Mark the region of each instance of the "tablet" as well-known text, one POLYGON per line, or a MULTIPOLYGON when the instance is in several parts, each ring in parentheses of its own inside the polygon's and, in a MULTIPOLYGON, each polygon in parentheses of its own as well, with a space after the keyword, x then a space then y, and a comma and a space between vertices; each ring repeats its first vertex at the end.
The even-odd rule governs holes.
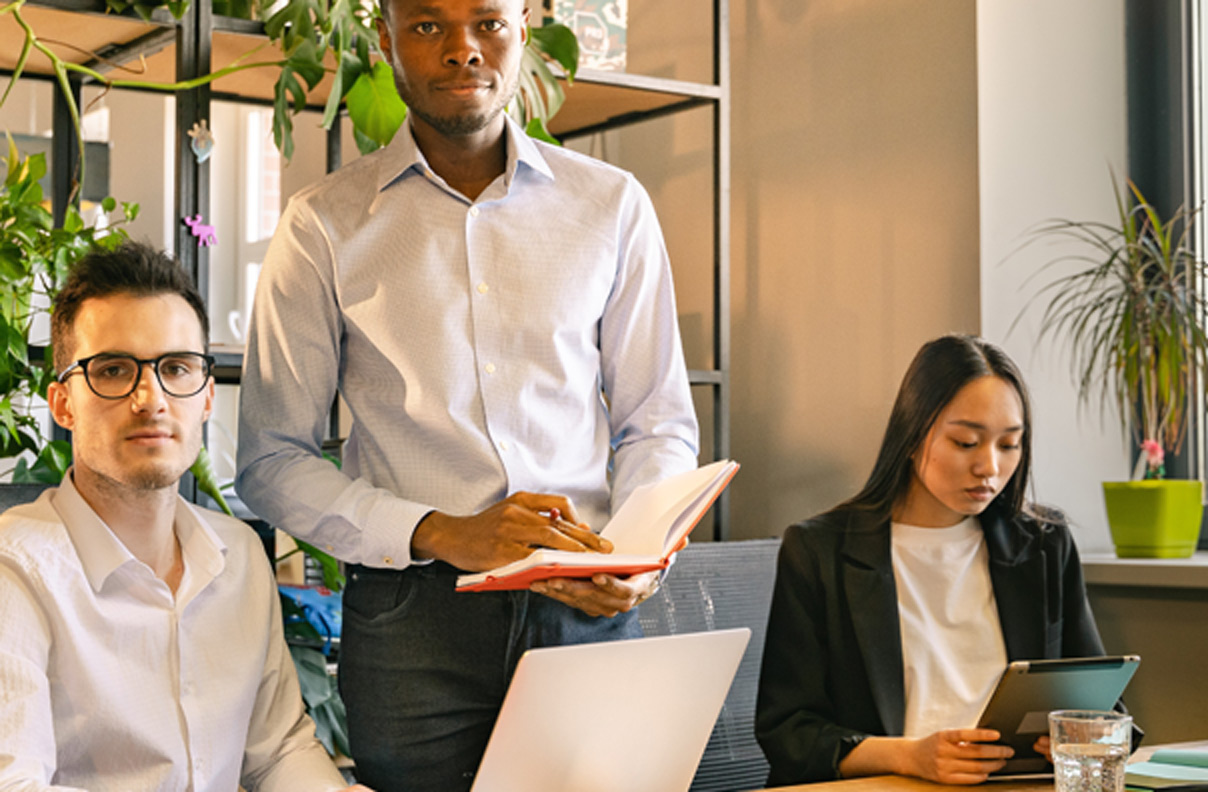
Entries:
POLYGON ((1071 658, 1052 660, 1014 661, 1008 665, 978 722, 978 728, 996 729, 1002 736, 1000 742, 1014 748, 1015 754, 996 775, 1052 772, 1046 760, 1031 748, 1038 737, 1049 733, 1047 716, 1050 711, 1067 709, 1112 710, 1135 672, 1140 660, 1138 655, 1088 658, 1071 658))

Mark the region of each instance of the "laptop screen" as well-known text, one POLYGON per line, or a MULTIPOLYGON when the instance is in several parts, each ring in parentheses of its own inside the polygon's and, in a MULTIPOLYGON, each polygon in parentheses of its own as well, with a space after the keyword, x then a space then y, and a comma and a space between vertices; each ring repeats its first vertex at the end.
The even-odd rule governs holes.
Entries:
POLYGON ((529 650, 520 660, 472 787, 473 792, 618 792, 687 792, 750 636, 748 628, 529 650))

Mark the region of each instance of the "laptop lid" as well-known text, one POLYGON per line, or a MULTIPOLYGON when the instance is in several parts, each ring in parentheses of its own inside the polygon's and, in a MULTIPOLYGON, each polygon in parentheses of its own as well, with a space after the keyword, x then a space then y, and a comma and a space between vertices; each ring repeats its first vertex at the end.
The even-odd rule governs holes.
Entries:
POLYGON ((473 784, 472 792, 687 792, 750 636, 749 628, 734 629, 529 650, 521 657, 473 784))
POLYGON ((1050 772, 1047 761, 1031 748, 1037 738, 1050 732, 1047 717, 1050 711, 1062 709, 1112 710, 1136 670, 1141 658, 1135 655, 1086 658, 1074 658, 1012 662, 1007 667, 978 722, 978 728, 993 728, 1001 733, 1001 742, 1014 748, 1015 754, 995 776, 1050 772))

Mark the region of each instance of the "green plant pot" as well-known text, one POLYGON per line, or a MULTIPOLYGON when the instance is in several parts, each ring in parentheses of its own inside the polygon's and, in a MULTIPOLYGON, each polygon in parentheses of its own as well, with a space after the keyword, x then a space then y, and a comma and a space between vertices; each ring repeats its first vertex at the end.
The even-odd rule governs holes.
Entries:
POLYGON ((1125 482, 1103 482, 1109 525, 1118 558, 1188 558, 1194 553, 1199 536, 1203 510, 1203 485, 1197 480, 1146 480, 1125 482))

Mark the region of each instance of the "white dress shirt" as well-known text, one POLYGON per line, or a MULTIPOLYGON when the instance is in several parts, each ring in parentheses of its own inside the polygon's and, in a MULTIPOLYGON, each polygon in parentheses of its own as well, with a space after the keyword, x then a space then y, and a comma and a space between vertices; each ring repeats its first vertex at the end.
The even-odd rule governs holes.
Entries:
POLYGON ((892 523, 892 555, 898 601, 903 658, 906 711, 904 736, 924 737, 942 729, 973 728, 1006 665, 1007 655, 989 570, 989 557, 983 532, 975 516, 949 528, 929 528, 892 523))
POLYGON ((178 502, 174 524, 185 568, 176 594, 128 551, 73 487, 69 474, 60 488, 48 490, 36 501, 0 514, 0 790, 75 790, 233 792, 239 784, 255 792, 321 792, 346 786, 314 734, 314 724, 305 714, 292 661, 283 639, 278 598, 269 563, 255 534, 241 522, 178 502))
POLYGON ((630 174, 580 154, 534 141, 508 119, 506 171, 471 202, 429 169, 406 124, 388 147, 352 162, 291 199, 267 252, 257 289, 241 388, 238 493, 258 515, 349 562, 396 569, 409 565, 413 527, 431 510, 471 515, 519 490, 569 495, 582 518, 598 530, 635 487, 696 466, 697 429, 678 332, 669 263, 650 198, 630 174), (353 416, 341 471, 318 456, 337 386, 353 416))

